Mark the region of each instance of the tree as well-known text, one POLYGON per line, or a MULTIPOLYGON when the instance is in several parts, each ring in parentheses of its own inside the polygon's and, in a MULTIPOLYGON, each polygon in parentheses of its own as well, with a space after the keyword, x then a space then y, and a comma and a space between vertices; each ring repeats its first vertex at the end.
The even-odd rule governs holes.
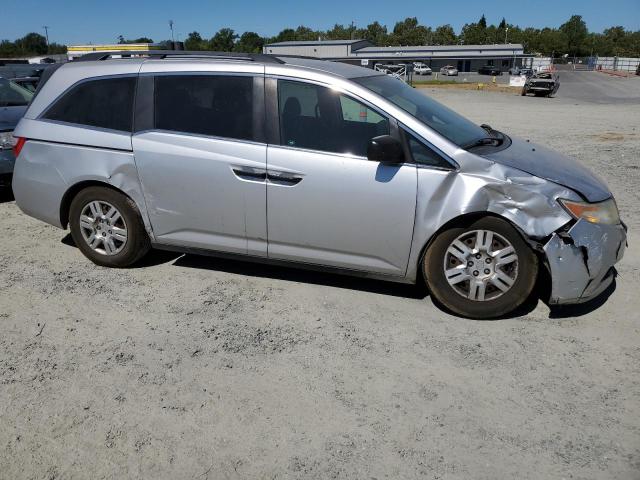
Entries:
POLYGON ((506 29, 507 26, 505 18, 503 17, 498 27, 498 28, 503 30, 506 29))
POLYGON ((264 39, 254 32, 244 32, 240 37, 238 41, 235 46, 235 50, 239 52, 254 53, 262 53, 262 48, 265 42, 264 39))
POLYGON ((141 37, 134 39, 125 39, 122 35, 118 35, 118 44, 127 44, 148 43, 154 43, 152 39, 147 37, 141 37))
POLYGON ((473 23, 471 24, 465 24, 462 28, 460 35, 460 37, 465 45, 475 45, 488 43, 486 41, 486 28, 482 28, 477 24, 473 23))
POLYGON ((326 38, 330 40, 345 40, 351 38, 351 27, 346 27, 340 24, 335 24, 332 29, 326 32, 326 38))
POLYGON ((207 43, 196 30, 193 32, 189 33, 184 43, 185 49, 191 51, 207 50, 207 43))
POLYGON ((451 45, 456 43, 457 37, 454 30, 452 26, 448 24, 437 27, 433 36, 433 43, 436 45, 451 45))
POLYGON ((32 32, 17 40, 16 44, 21 54, 26 55, 32 54, 41 55, 46 54, 48 50, 47 47, 47 42, 45 37, 37 33, 32 32))
POLYGON ((295 30, 290 28, 285 28, 287 29, 284 29, 277 35, 270 40, 270 43, 274 43, 288 41, 292 41, 296 40, 295 35, 295 30))
POLYGON ((410 46, 429 44, 432 36, 431 29, 421 25, 420 26, 416 17, 409 17, 404 20, 396 23, 390 38, 392 45, 403 45, 410 46))
POLYGON ((233 51, 234 47, 235 41, 239 36, 235 33, 233 29, 227 28, 222 28, 214 35, 210 41, 210 49, 214 51, 227 52, 233 51))
POLYGON ((478 27, 482 29, 486 29, 487 28, 487 24, 486 19, 484 14, 483 14, 477 24, 478 27))
POLYGON ((362 32, 360 37, 369 41, 378 46, 385 46, 388 42, 388 38, 387 27, 376 21, 367 26, 362 32))
POLYGON ((580 15, 573 15, 567 22, 560 26, 560 31, 565 35, 566 39, 568 53, 571 55, 580 55, 583 51, 584 43, 588 34, 588 30, 586 24, 580 15))
POLYGON ((310 28, 301 25, 296 28, 295 33, 295 39, 299 41, 312 41, 318 39, 319 33, 315 31, 310 28))

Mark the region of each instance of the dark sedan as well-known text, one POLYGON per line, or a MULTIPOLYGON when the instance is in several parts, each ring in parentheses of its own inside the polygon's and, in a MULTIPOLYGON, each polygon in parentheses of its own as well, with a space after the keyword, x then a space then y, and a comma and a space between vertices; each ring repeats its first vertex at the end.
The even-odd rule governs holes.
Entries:
POLYGON ((485 65, 485 66, 480 67, 477 72, 478 74, 485 75, 499 76, 503 74, 503 72, 497 67, 489 65, 485 65))

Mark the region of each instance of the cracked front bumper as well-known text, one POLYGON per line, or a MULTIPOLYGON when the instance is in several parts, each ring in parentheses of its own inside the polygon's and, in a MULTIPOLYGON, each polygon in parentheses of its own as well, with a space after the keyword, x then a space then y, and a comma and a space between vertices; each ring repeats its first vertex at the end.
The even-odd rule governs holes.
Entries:
POLYGON ((551 292, 549 300, 549 304, 572 304, 585 302, 599 296, 613 281, 616 276, 614 266, 622 257, 627 244, 626 233, 626 228, 623 224, 615 225, 604 225, 590 223, 580 218, 567 232, 554 233, 544 247, 551 276, 551 292))

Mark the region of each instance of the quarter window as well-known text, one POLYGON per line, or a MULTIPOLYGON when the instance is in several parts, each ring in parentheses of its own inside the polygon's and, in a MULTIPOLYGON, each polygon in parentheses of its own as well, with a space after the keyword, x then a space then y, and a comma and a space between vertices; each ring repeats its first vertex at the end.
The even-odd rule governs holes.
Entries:
POLYGON ((133 104, 136 81, 136 77, 114 77, 83 82, 75 86, 52 106, 42 118, 76 124, 130 132, 132 128, 133 104))
POLYGON ((254 140, 253 103, 253 76, 202 75, 170 75, 155 77, 155 94, 154 123, 156 129, 244 140, 254 140))
POLYGON ((452 169, 452 165, 439 154, 419 140, 411 134, 405 131, 405 135, 408 140, 409 149, 415 163, 422 165, 426 165, 441 168, 452 169))
POLYGON ((331 152, 351 154, 358 156, 366 156, 367 147, 370 139, 380 135, 389 134, 389 120, 364 104, 352 98, 328 88, 317 85, 291 81, 279 80, 278 87, 281 145, 331 152))

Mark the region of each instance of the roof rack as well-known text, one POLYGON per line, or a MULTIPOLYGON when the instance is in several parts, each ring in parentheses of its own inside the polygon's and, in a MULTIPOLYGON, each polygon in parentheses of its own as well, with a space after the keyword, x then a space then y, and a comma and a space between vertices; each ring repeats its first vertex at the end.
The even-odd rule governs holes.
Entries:
POLYGON ((248 61, 283 64, 285 62, 273 55, 264 54, 203 51, 162 50, 145 50, 137 51, 127 50, 125 51, 93 52, 78 57, 73 61, 99 61, 111 59, 116 57, 123 58, 134 58, 143 57, 153 59, 178 58, 201 58, 227 60, 248 61))

